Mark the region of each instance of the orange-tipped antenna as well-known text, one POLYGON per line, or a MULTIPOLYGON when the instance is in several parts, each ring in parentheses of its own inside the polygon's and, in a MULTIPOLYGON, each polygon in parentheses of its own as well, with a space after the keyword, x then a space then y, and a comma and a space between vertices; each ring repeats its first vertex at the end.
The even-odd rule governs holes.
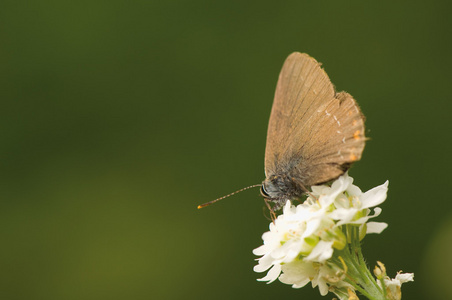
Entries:
POLYGON ((231 196, 238 193, 246 190, 252 188, 256 187, 260 187, 262 185, 260 184, 255 184, 241 189, 229 194, 211 201, 200 205, 199 204, 197 208, 200 209, 204 207, 208 206, 216 202, 231 196))

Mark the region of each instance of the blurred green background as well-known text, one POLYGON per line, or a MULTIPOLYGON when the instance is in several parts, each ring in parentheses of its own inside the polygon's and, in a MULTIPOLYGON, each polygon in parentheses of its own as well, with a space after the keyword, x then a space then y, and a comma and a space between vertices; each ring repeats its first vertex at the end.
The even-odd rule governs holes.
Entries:
POLYGON ((362 159, 349 172, 363 191, 390 180, 389 196, 379 220, 390 224, 383 234, 366 237, 364 251, 372 268, 377 260, 384 261, 391 276, 400 270, 415 273, 415 282, 403 286, 404 299, 452 299, 452 288, 447 277, 452 267, 452 203, 450 191, 451 145, 452 18, 450 1, 129 1, 3 1, 0 5, 0 233, 0 299, 323 299, 311 286, 298 290, 277 282, 267 285, 256 280, 264 275, 255 273, 253 249, 261 245, 261 234, 269 228, 258 189, 251 190, 199 211, 195 206, 264 179, 263 164, 267 124, 278 74, 286 57, 293 51, 306 52, 321 62, 338 90, 346 90, 356 98, 367 118, 368 142, 362 159))

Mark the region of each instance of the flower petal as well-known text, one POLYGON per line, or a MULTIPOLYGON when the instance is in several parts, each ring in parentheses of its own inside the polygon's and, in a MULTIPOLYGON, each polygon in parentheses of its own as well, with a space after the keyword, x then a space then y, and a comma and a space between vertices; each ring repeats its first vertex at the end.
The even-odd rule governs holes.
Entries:
POLYGON ((256 279, 259 281, 267 281, 268 284, 276 280, 281 272, 281 265, 277 264, 279 265, 274 265, 268 272, 266 276, 260 279, 256 279))
POLYGON ((384 229, 388 227, 388 225, 387 223, 379 222, 368 222, 367 224, 367 228, 366 232, 367 234, 372 233, 377 233, 377 234, 381 233, 384 229))
POLYGON ((257 248, 252 251, 253 254, 258 256, 260 255, 264 255, 268 252, 268 248, 267 245, 261 245, 261 246, 257 248))
POLYGON ((316 275, 316 271, 312 263, 307 262, 303 261, 296 261, 291 263, 282 265, 282 273, 279 278, 282 283, 289 284, 293 284, 292 287, 295 288, 300 288, 306 285, 311 280, 309 279, 316 275))
POLYGON ((399 281, 400 281, 401 284, 406 282, 413 281, 414 281, 414 273, 398 273, 395 279, 399 281))
POLYGON ((385 183, 372 189, 368 191, 362 195, 362 200, 361 200, 363 204, 362 209, 376 206, 384 202, 387 196, 388 186, 389 182, 387 180, 385 183))
POLYGON ((325 261, 331 257, 333 253, 333 249, 332 244, 333 246, 333 241, 328 242, 324 241, 319 241, 316 246, 312 251, 305 259, 308 261, 312 261, 321 262, 325 261))

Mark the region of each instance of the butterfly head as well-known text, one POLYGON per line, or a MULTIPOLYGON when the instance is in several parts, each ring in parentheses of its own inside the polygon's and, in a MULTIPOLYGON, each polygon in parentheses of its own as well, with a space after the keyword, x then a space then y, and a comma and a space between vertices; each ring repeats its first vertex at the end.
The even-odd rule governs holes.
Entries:
POLYGON ((272 175, 267 177, 263 182, 261 188, 261 194, 265 199, 276 203, 290 199, 300 198, 304 192, 296 183, 292 178, 286 175, 282 174, 283 175, 272 175))

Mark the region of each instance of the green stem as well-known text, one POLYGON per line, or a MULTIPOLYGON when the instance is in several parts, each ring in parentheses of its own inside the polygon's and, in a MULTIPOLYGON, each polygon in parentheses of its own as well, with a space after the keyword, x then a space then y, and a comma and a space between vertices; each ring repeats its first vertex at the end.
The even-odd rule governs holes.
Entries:
MULTIPOLYGON (((347 225, 344 231, 349 236, 349 244, 343 249, 337 252, 338 256, 342 256, 348 268, 346 281, 354 287, 354 288, 364 296, 371 300, 386 300, 385 290, 381 288, 377 283, 371 272, 368 268, 362 253, 361 244, 359 240, 359 227, 351 225, 347 225)), ((338 265, 339 260, 340 259, 334 260, 338 265)))

